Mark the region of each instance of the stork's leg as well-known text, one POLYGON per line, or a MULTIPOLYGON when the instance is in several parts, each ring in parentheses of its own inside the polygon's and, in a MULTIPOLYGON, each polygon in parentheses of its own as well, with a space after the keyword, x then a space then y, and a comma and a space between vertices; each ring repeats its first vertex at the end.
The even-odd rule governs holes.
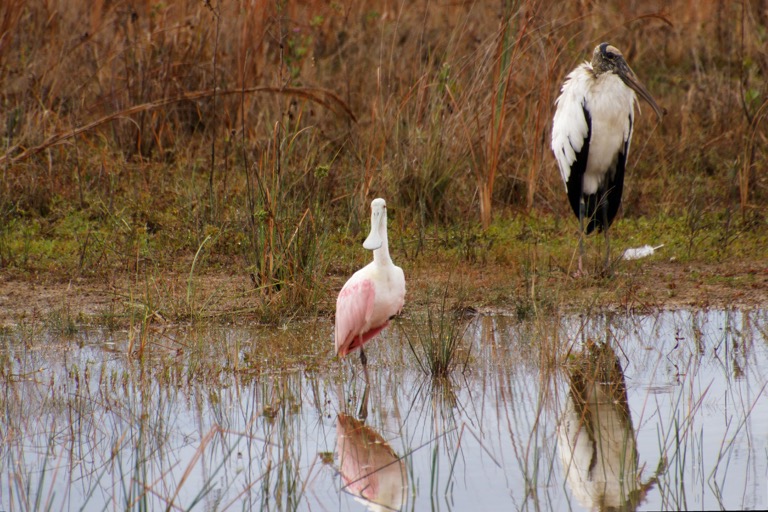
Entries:
POLYGON ((605 241, 606 249, 604 267, 604 273, 609 276, 613 275, 612 274, 610 255, 610 242, 608 222, 608 204, 606 199, 602 206, 603 222, 603 226, 605 241))
POLYGON ((359 405, 357 412, 357 416, 361 421, 365 421, 367 417, 368 411, 367 407, 369 388, 369 378, 367 370, 367 356, 366 358, 362 345, 360 351, 360 360, 363 367, 364 374, 365 380, 365 387, 362 399, 359 405))
POLYGON ((580 200, 579 209, 579 248, 578 267, 577 274, 580 278, 583 274, 582 262, 584 251, 584 228, 585 204, 583 196, 580 200))

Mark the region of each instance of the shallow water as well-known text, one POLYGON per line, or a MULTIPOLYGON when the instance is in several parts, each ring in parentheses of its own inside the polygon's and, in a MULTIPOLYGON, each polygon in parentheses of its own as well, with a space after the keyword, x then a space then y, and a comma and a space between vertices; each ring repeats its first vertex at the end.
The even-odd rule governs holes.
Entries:
POLYGON ((470 324, 464 337, 470 350, 465 369, 456 369, 450 382, 431 381, 421 373, 404 335, 418 327, 404 320, 389 328, 368 350, 370 382, 366 422, 355 419, 365 386, 356 356, 342 362, 333 359, 330 327, 324 324, 271 332, 228 329, 149 331, 144 361, 135 356, 137 333, 81 332, 67 336, 20 331, 3 334, 0 350, 2 420, 0 424, 0 510, 146 509, 457 510, 536 509, 583 510, 622 506, 628 509, 763 509, 768 507, 768 310, 671 311, 649 315, 602 315, 522 322, 503 316, 476 318, 470 324))

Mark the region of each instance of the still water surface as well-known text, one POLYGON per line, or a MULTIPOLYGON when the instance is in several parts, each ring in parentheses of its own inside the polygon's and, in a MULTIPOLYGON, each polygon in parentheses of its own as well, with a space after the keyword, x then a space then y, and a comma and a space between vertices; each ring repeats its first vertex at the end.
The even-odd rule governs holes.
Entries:
POLYGON ((617 507, 629 509, 765 509, 768 504, 768 310, 666 311, 649 315, 601 315, 521 322, 501 315, 472 319, 464 336, 469 351, 449 382, 433 381, 421 373, 404 335, 417 327, 404 320, 391 327, 368 349, 370 380, 366 421, 356 418, 365 386, 356 356, 340 362, 332 358, 331 328, 324 324, 271 332, 236 329, 153 331, 147 335, 146 360, 126 356, 133 333, 88 331, 66 336, 19 331, 5 333, 1 338, 0 510, 377 510, 601 510, 617 507))

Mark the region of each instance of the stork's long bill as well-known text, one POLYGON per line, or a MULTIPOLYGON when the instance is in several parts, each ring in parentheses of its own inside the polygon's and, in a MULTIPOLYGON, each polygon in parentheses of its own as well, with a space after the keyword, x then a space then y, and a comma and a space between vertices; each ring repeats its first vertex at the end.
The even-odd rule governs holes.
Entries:
POLYGON ((654 109, 659 119, 661 119, 663 115, 663 111, 645 87, 636 77, 632 71, 627 67, 628 72, 620 72, 619 75, 623 82, 632 89, 654 109))
POLYGON ((621 79, 624 83, 634 91, 652 107, 660 120, 664 113, 645 87, 638 79, 623 57, 622 53, 615 47, 607 43, 602 43, 595 48, 592 63, 593 68, 597 74, 609 71, 614 71, 621 79))

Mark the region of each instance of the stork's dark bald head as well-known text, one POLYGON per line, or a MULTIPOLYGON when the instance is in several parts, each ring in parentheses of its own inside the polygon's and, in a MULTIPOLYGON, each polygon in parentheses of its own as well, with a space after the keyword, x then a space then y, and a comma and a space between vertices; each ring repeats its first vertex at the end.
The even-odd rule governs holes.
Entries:
POLYGON ((596 77, 606 73, 614 73, 629 87, 635 91, 639 96, 648 102, 661 120, 663 112, 641 82, 637 78, 625 60, 621 52, 615 47, 604 41, 594 49, 591 64, 596 77))
POLYGON ((622 74, 628 71, 631 72, 620 50, 606 42, 603 42, 594 49, 592 60, 592 65, 596 74, 600 74, 612 71, 618 74, 622 74))

